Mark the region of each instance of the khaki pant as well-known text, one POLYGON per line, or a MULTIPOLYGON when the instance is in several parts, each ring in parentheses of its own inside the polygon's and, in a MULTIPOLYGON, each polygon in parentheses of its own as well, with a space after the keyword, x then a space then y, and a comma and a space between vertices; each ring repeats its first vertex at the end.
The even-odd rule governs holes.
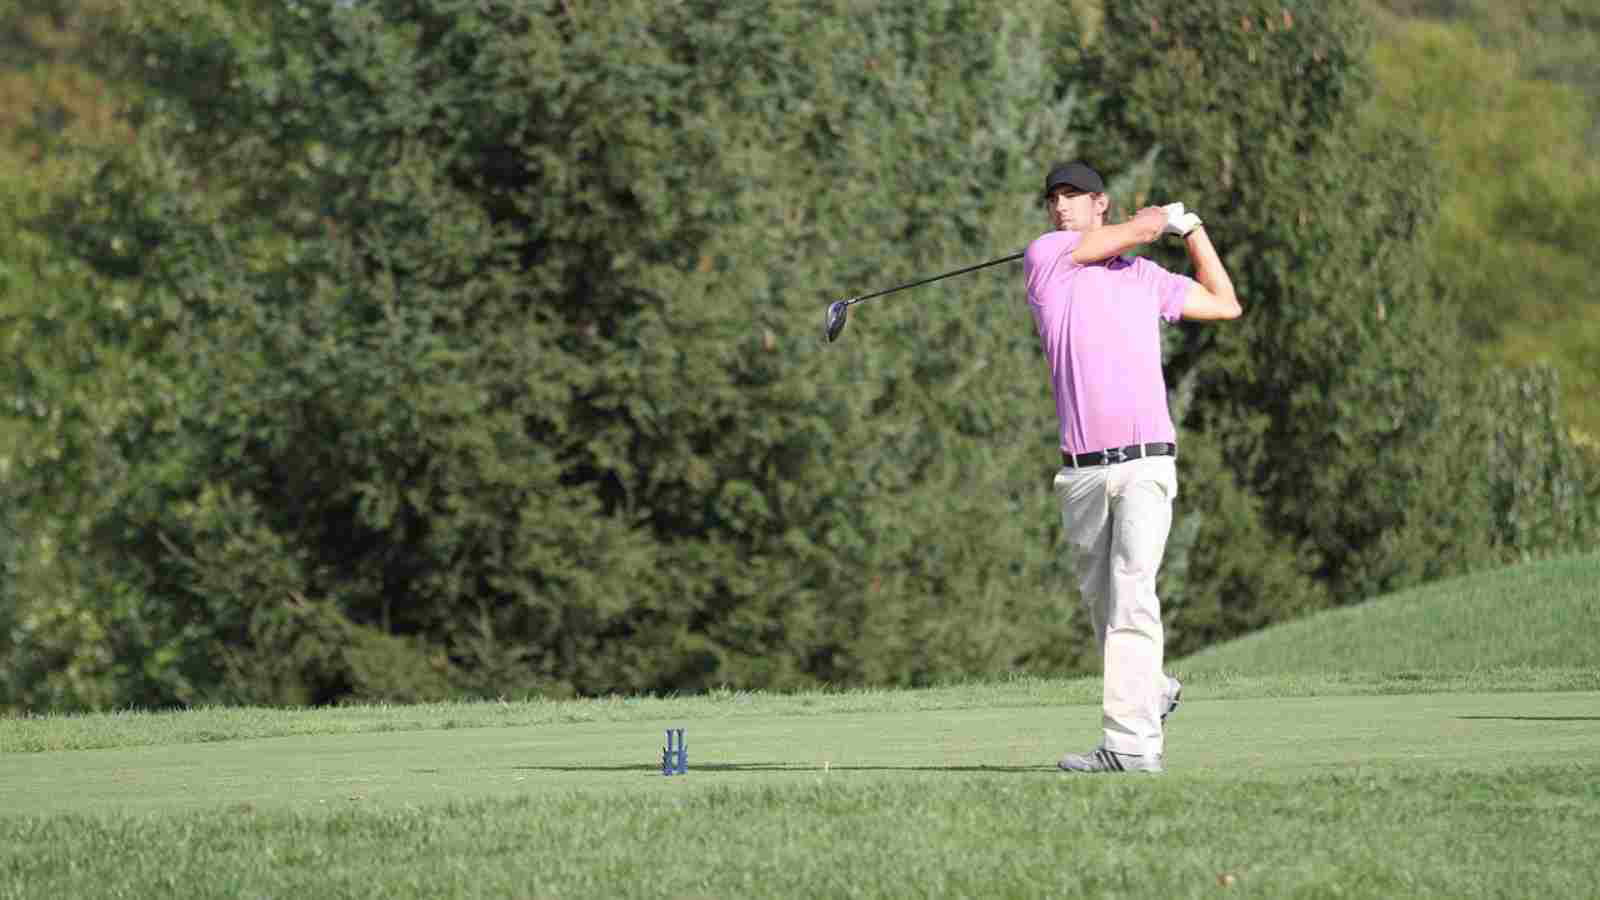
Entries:
POLYGON ((1156 578, 1172 520, 1173 502, 1178 492, 1174 457, 1151 457, 1112 465, 1060 469, 1053 484, 1061 506, 1064 532, 1071 549, 1081 592, 1093 624, 1104 660, 1103 713, 1104 747, 1117 753, 1158 754, 1164 751, 1161 718, 1167 683, 1162 669, 1164 636, 1159 601, 1155 593, 1156 578))

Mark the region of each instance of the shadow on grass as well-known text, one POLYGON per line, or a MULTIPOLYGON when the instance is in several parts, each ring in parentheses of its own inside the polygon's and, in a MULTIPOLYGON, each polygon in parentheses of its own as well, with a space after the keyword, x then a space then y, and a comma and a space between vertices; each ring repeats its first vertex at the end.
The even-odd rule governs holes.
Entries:
MULTIPOLYGON (((750 772, 853 772, 857 771, 884 772, 900 771, 906 772, 993 773, 1026 774, 1057 771, 1054 765, 1002 766, 975 765, 957 766, 934 766, 832 765, 825 768, 820 765, 803 765, 779 763, 715 763, 697 764, 690 762, 689 773, 750 772)), ((527 765, 511 767, 518 771, 575 772, 646 772, 660 774, 661 765, 632 764, 628 765, 527 765)))
POLYGON ((1554 721, 1581 721, 1600 722, 1600 716, 1526 716, 1464 715, 1455 718, 1466 720, 1489 720, 1549 722, 1554 721))

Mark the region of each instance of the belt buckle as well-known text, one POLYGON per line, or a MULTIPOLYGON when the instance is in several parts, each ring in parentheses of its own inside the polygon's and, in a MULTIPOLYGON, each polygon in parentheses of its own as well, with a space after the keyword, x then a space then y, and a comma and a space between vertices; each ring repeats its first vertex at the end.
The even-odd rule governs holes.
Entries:
POLYGON ((1125 455, 1124 448, 1114 447, 1102 451, 1102 459, 1107 464, 1118 464, 1126 461, 1130 458, 1125 455))

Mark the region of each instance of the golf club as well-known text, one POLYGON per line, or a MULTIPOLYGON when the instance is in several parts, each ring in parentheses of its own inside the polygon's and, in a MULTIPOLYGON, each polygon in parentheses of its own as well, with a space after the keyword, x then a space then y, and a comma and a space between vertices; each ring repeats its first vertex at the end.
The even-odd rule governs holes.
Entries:
POLYGON ((1022 250, 1010 255, 927 278, 911 282, 868 294, 834 302, 827 307, 824 334, 825 341, 830 343, 836 340, 845 327, 848 307, 866 300, 984 268, 1019 259, 1025 254, 1022 250))

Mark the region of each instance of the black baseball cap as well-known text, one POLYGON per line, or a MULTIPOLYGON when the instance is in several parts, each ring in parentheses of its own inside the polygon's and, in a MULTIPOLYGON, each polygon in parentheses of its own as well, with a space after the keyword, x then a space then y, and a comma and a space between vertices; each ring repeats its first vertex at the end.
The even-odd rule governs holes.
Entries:
POLYGON ((1066 185, 1089 193, 1104 193, 1105 187, 1102 178, 1094 169, 1081 162, 1071 162, 1055 166, 1047 175, 1041 198, 1047 198, 1052 190, 1059 186, 1066 185))

